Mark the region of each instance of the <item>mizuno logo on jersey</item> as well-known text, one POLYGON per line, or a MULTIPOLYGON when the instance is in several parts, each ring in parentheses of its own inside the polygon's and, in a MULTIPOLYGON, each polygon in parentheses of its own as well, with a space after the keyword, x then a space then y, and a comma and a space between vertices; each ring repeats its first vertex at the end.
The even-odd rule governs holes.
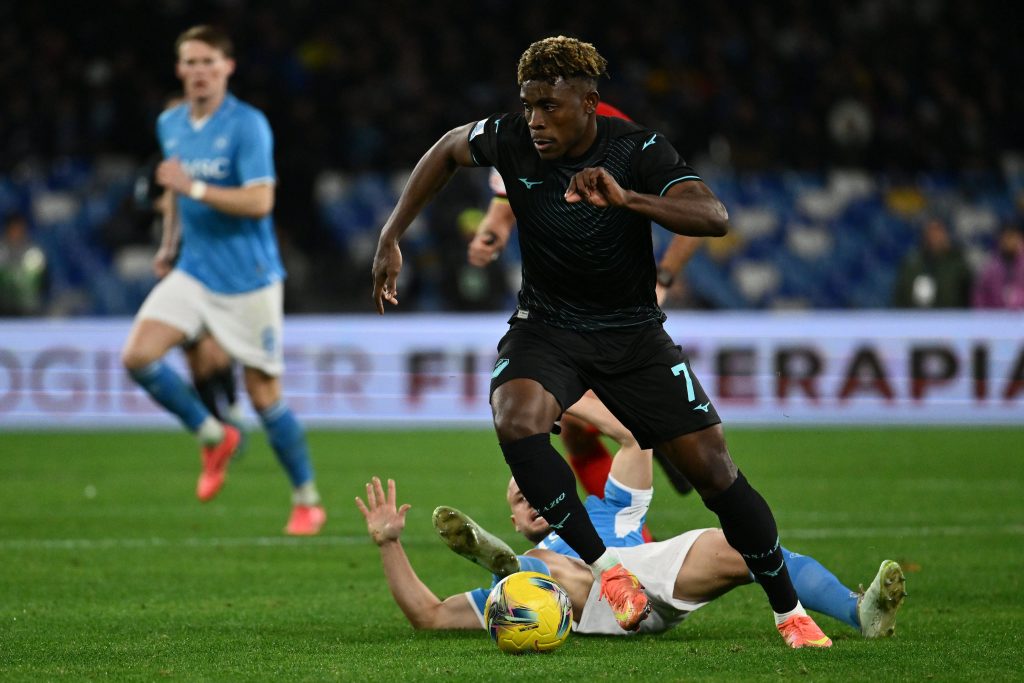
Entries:
POLYGON ((706 402, 698 405, 693 408, 694 411, 701 411, 708 414, 710 402, 706 402))
POLYGON ((642 151, 646 149, 649 146, 655 144, 657 134, 655 133, 651 138, 644 142, 642 147, 642 151))
POLYGON ((525 186, 529 191, 533 186, 538 185, 543 183, 545 181, 531 181, 526 178, 518 178, 525 186))

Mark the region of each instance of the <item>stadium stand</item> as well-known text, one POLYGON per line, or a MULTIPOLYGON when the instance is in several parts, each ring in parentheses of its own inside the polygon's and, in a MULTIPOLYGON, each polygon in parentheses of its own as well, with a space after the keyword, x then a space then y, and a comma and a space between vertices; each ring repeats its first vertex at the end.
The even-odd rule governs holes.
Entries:
MULTIPOLYGON (((401 12, 379 12, 377 4, 364 0, 314 8, 309 2, 113 2, 102 14, 71 4, 58 14, 32 3, 7 3, 0 12, 0 83, 18 83, 0 105, 0 217, 19 212, 30 218, 33 239, 46 251, 49 281, 45 311, 50 315, 131 314, 151 284, 145 257, 155 240, 146 207, 134 202, 135 186, 156 151, 152 124, 175 84, 168 68, 173 57, 150 47, 171 44, 180 28, 200 20, 228 25, 236 38, 239 66, 233 88, 266 112, 275 128, 280 189, 276 217, 289 272, 290 311, 366 311, 371 242, 415 157, 445 130, 476 116, 515 108, 514 65, 521 48, 540 33, 565 32, 594 41, 617 67, 601 93, 638 120, 665 133, 704 175, 732 212, 735 235, 700 253, 690 265, 685 304, 709 308, 851 308, 887 306, 898 263, 917 240, 918 225, 933 214, 944 219, 976 268, 1001 223, 1020 221, 1024 174, 1024 129, 1017 125, 1024 110, 1024 55, 1018 48, 1015 4, 924 2, 781 3, 768 8, 752 4, 648 2, 616 6, 622 22, 608 21, 605 12, 565 14, 549 3, 478 3, 470 13, 457 2, 403 3, 401 12), (621 31, 624 25, 646 27, 638 33, 621 31)), ((449 193, 406 245, 418 293, 402 310, 451 308, 438 251, 451 246, 454 224, 439 224, 468 206, 487 203, 486 183, 470 174, 459 191, 449 193)), ((515 289, 515 249, 505 256, 510 291, 515 289)))

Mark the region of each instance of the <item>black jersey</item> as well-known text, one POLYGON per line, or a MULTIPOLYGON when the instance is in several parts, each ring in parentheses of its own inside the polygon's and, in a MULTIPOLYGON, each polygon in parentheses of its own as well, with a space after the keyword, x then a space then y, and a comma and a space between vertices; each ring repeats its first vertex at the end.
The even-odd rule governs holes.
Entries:
POLYGON ((660 196, 675 183, 700 179, 662 135, 622 119, 598 116, 596 141, 586 153, 575 159, 542 160, 533 146, 523 114, 497 115, 479 122, 470 131, 469 144, 475 164, 495 167, 504 180, 510 204, 516 216, 522 260, 522 287, 518 297, 519 315, 564 328, 583 331, 625 327, 663 321, 665 316, 655 301, 656 274, 650 220, 636 212, 621 208, 597 208, 583 201, 571 205, 563 197, 573 175, 587 167, 604 167, 624 189, 660 196))

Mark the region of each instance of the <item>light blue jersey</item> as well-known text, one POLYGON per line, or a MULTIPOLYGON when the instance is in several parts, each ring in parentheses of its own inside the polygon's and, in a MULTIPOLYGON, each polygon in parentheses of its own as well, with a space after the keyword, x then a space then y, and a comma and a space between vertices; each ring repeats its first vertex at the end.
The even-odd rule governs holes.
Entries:
MULTIPOLYGON (((584 503, 585 507, 598 534, 607 547, 630 547, 644 544, 642 530, 653 495, 653 489, 631 489, 616 481, 613 477, 609 476, 606 482, 604 499, 589 495, 584 503)), ((545 549, 570 557, 579 558, 578 554, 554 531, 553 531, 534 547, 541 549, 545 549)), ((469 598, 481 616, 490 588, 479 588, 467 593, 469 598)))
MULTIPOLYGON (((165 158, 178 157, 190 176, 212 185, 235 187, 275 181, 272 131, 263 113, 228 93, 221 105, 209 118, 197 125, 190 121, 188 104, 183 104, 163 112, 157 123, 157 133, 165 158)), ((179 196, 177 205, 182 231, 182 248, 177 267, 195 278, 212 291, 223 294, 234 294, 252 291, 283 279, 285 273, 279 254, 271 216, 252 218, 228 215, 187 196, 179 196)))

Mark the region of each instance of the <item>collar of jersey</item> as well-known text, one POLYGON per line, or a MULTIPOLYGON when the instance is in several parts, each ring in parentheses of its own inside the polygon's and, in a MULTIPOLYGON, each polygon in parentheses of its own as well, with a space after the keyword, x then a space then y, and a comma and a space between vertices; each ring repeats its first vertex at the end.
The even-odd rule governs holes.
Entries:
POLYGON ((190 128, 195 132, 199 132, 208 125, 211 121, 222 113, 235 107, 237 100, 229 90, 220 105, 217 109, 198 121, 192 119, 188 105, 186 103, 185 110, 186 120, 190 128))

